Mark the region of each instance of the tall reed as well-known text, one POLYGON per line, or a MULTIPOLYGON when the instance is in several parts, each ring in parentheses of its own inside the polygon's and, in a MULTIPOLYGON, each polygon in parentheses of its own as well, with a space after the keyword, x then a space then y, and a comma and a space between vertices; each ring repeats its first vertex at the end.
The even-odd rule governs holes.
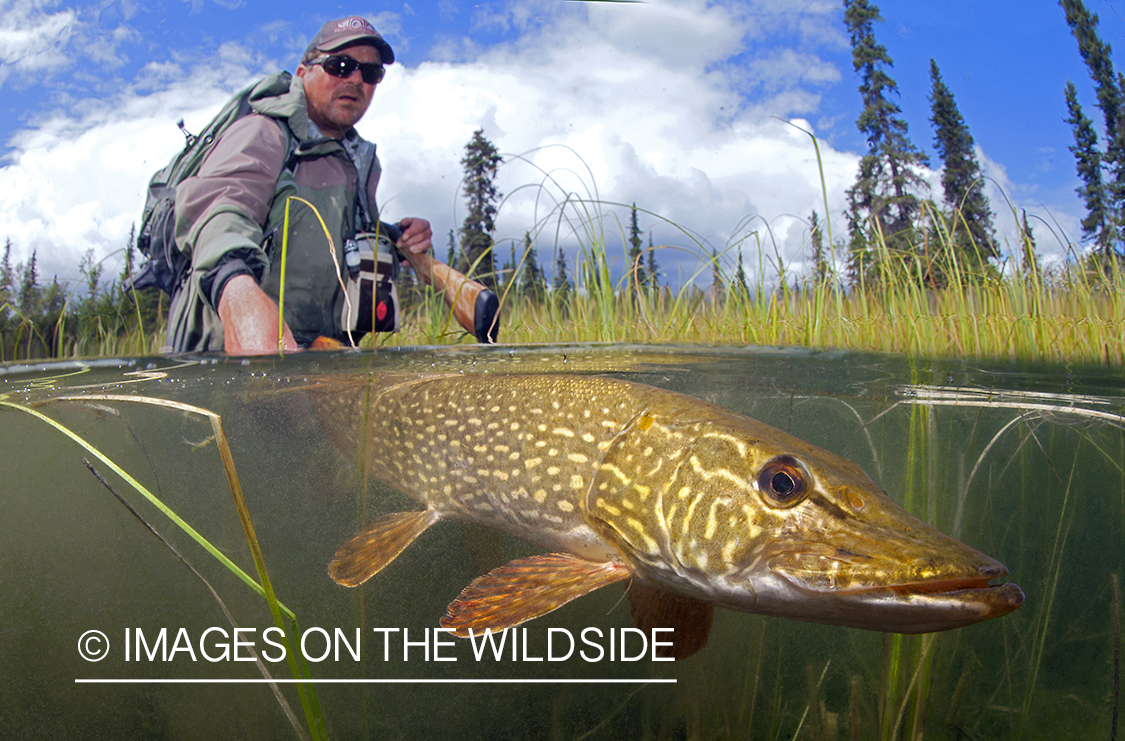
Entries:
MULTIPOLYGON (((632 278, 638 267, 629 263, 626 234, 611 238, 612 209, 629 207, 567 192, 559 195, 527 234, 543 255, 563 252, 575 285, 568 291, 549 290, 542 296, 521 296, 513 279, 502 287, 500 340, 510 343, 606 342, 729 344, 837 348, 937 357, 942 356, 1125 365, 1125 271, 1119 261, 1100 265, 1079 258, 1049 272, 1034 266, 1004 272, 988 266, 977 270, 960 262, 954 218, 934 212, 922 245, 909 254, 894 251, 878 236, 871 247, 880 267, 856 285, 845 287, 833 276, 797 277, 787 269, 767 223, 716 254, 691 230, 666 220, 664 227, 678 233, 677 243, 652 247, 664 263, 688 252, 693 274, 679 276, 679 288, 639 286, 632 278), (730 268, 739 252, 757 261, 756 283, 745 286, 730 268)), ((140 313, 123 310, 99 314, 69 312, 70 299, 48 324, 17 313, 11 305, 0 306, 0 360, 46 356, 150 354, 163 347, 164 323, 142 322, 140 313)), ((366 345, 439 345, 473 341, 432 294, 424 296, 407 312, 402 332, 368 337, 366 345)), ((1012 252, 1021 255, 1027 245, 1016 245, 1012 252)))
MULTIPOLYGON (((1064 275, 1055 283, 1035 283, 1014 278, 994 280, 984 284, 934 288, 915 280, 890 283, 880 289, 860 288, 845 289, 825 283, 744 293, 733 289, 719 293, 688 286, 677 290, 610 291, 602 284, 562 300, 550 294, 542 302, 509 296, 503 305, 502 341, 512 343, 587 342, 690 343, 815 347, 898 353, 917 356, 1007 359, 1024 361, 1097 363, 1118 366, 1125 364, 1125 277, 1117 270, 1104 282, 1094 282, 1081 275, 1064 275)), ((432 312, 411 312, 400 334, 375 338, 377 344, 440 344, 472 340, 460 332, 434 335, 432 312)))

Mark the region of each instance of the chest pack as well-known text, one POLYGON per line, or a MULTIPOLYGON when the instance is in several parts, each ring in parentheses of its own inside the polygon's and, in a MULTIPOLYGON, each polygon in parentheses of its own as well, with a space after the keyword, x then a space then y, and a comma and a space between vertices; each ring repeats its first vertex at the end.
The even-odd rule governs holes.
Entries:
MULTIPOLYGON (((177 123, 186 140, 184 148, 150 179, 136 243, 138 249, 148 260, 124 287, 139 290, 155 287, 171 295, 182 285, 190 268, 190 259, 176 246, 175 235, 176 216, 175 209, 176 187, 186 179, 196 174, 222 134, 236 121, 254 112, 251 102, 252 98, 271 94, 280 94, 288 90, 291 77, 287 71, 270 78, 264 90, 262 81, 250 86, 233 96, 197 136, 188 132, 182 119, 177 123)), ((290 156, 295 148, 295 142, 283 124, 279 123, 288 138, 290 156)), ((291 157, 287 156, 286 168, 291 167, 291 157)))

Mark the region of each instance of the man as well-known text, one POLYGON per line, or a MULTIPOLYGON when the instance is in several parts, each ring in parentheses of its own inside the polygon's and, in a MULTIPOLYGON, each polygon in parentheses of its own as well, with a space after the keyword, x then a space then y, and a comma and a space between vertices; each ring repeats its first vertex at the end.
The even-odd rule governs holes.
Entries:
MULTIPOLYGON (((168 340, 175 351, 222 350, 230 355, 278 352, 278 301, 284 287, 283 347, 287 351, 303 348, 321 336, 347 342, 349 328, 344 325, 345 244, 360 230, 374 229, 378 222, 375 195, 381 171, 374 145, 362 139, 353 128, 366 111, 386 65, 394 63, 394 51, 369 22, 354 16, 326 23, 309 45, 293 78, 284 72, 261 81, 250 95, 252 113, 238 120, 224 132, 196 175, 182 182, 176 192, 176 243, 191 259, 191 275, 170 306, 168 340), (332 236, 334 251, 330 249, 326 232, 332 236)), ((397 249, 419 254, 431 249, 431 227, 423 218, 404 218, 398 224, 404 230, 397 249)))

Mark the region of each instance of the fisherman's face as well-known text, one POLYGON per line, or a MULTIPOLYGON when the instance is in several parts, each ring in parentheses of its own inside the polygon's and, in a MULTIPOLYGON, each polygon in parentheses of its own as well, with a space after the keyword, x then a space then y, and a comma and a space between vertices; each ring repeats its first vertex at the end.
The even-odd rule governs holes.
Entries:
MULTIPOLYGON (((309 65, 301 64, 296 71, 297 76, 302 77, 309 116, 325 136, 340 138, 363 116, 369 105, 376 85, 365 83, 358 68, 347 79, 328 74, 320 64, 309 65)), ((329 54, 347 56, 363 63, 381 63, 381 56, 376 48, 366 45, 354 45, 330 52, 329 54)))

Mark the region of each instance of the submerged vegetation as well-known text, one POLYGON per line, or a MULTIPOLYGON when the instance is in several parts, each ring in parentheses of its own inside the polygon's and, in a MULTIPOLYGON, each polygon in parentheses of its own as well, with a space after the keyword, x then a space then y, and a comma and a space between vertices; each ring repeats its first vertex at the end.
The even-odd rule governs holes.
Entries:
MULTIPOLYGON (((1005 373, 986 388, 929 383, 989 369, 952 362, 905 362, 839 369, 831 360, 693 351, 648 357, 657 378, 684 370, 696 392, 727 390, 724 404, 746 395, 740 379, 794 376, 791 387, 751 393, 766 418, 788 418, 794 431, 832 429, 833 446, 873 473, 904 507, 953 536, 1001 557, 1030 597, 1018 612, 972 628, 919 636, 886 635, 723 611, 717 613, 710 649, 687 661, 653 666, 648 678, 677 678, 677 686, 517 687, 443 690, 436 704, 417 683, 340 689, 322 682, 346 679, 426 681, 624 678, 640 676, 641 665, 486 663, 460 665, 397 661, 305 663, 266 658, 272 667, 211 664, 208 676, 261 677, 270 685, 209 706, 210 728, 243 717, 265 721, 258 733, 299 738, 422 737, 474 712, 474 725, 461 728, 464 738, 529 733, 543 738, 876 739, 1114 738, 1120 704, 1121 572, 1125 541, 1125 416, 1118 397, 1098 396, 1088 380, 1110 375, 1094 368, 1072 376, 1072 394, 1029 391, 1047 378, 1005 373)), ((256 462, 252 450, 313 450, 322 425, 293 396, 308 379, 300 357, 295 364, 176 365, 172 358, 139 373, 87 368, 68 378, 19 373, 0 400, 7 445, 23 451, 5 506, 19 514, 23 497, 42 517, 23 518, 21 547, 46 549, 22 579, 94 579, 99 589, 74 595, 99 600, 102 626, 131 622, 174 596, 176 621, 216 620, 214 606, 193 583, 201 579, 231 626, 279 626, 287 637, 301 634, 291 604, 306 625, 423 627, 430 608, 396 598, 397 580, 340 598, 323 574, 324 563, 359 511, 366 518, 399 506, 354 470, 334 499, 303 497, 273 455, 256 462), (84 456, 107 475, 94 474, 161 539, 168 552, 152 551, 150 534, 109 516, 117 504, 84 492, 95 488, 81 462, 84 456), (106 569, 117 549, 149 555, 132 579, 160 579, 160 589, 138 596, 106 569), (37 490, 48 468, 71 470, 67 483, 37 490), (94 567, 78 566, 67 553, 80 547, 94 567), (276 490, 295 512, 270 506, 276 490), (58 517, 56 508, 76 510, 74 520, 58 517), (260 423, 282 413, 287 424, 260 423)), ((484 561, 504 560, 495 536, 446 528, 429 541, 432 550, 405 561, 400 577, 454 590, 484 561)), ((184 714, 151 713, 121 689, 106 696, 94 715, 112 718, 118 733, 162 729, 168 737, 183 737, 184 714)), ((601 603, 560 616, 561 625, 613 627, 630 618, 607 593, 601 603)), ((11 690, 21 702, 30 693, 70 691, 66 683, 39 683, 40 662, 11 690)), ((158 687, 151 697, 193 709, 198 694, 158 687)), ((591 352, 591 368, 630 361, 608 348, 591 352)), ((89 675, 134 677, 136 666, 107 663, 89 675)), ((369 371, 369 358, 340 357, 339 372, 369 371)), ((73 636, 44 620, 46 634, 73 650, 73 636)), ((515 351, 522 366, 554 355, 528 348, 515 351)), ((91 719, 60 702, 69 724, 87 724, 91 719)), ((510 354, 492 353, 481 361, 503 368, 510 354)), ((29 590, 31 615, 49 593, 29 590)), ((160 665, 160 676, 175 676, 182 664, 160 665)), ((423 364, 442 366, 441 353, 432 353, 423 364)), ((315 468, 316 482, 326 488, 325 469, 315 468)))

